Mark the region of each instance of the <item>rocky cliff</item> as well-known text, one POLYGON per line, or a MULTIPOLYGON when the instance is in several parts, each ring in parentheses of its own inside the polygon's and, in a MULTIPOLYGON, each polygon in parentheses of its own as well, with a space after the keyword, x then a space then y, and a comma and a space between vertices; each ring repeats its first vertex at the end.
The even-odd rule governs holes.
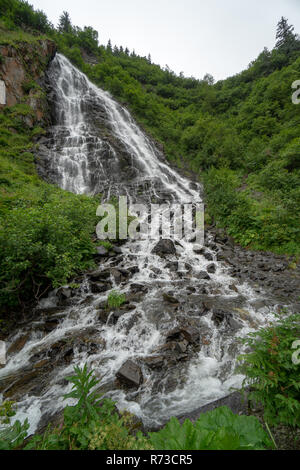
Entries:
POLYGON ((31 43, 25 42, 20 42, 13 44, 7 44, 0 45, 0 80, 2 92, 2 101, 0 105, 0 109, 22 103, 28 104, 34 110, 34 117, 27 117, 27 124, 32 126, 36 120, 38 122, 48 121, 47 111, 47 102, 43 87, 44 73, 49 63, 55 55, 56 49, 55 42, 45 39, 31 43))

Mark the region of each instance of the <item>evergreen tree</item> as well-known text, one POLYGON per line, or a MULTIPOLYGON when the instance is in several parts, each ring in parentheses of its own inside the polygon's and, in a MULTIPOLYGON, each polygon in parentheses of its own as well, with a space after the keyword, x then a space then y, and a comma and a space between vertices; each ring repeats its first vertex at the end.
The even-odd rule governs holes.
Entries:
POLYGON ((112 52, 112 46, 110 38, 107 44, 107 50, 110 52, 112 52))
POLYGON ((68 12, 64 11, 60 17, 59 19, 58 30, 61 32, 67 33, 71 33, 73 29, 71 22, 70 16, 68 12))
POLYGON ((276 40, 277 40, 276 44, 276 48, 288 53, 295 49, 295 45, 297 44, 297 36, 294 32, 294 28, 293 26, 288 24, 288 20, 286 18, 282 17, 280 21, 278 22, 277 27, 276 40))
POLYGON ((130 52, 128 48, 126 46, 125 53, 128 57, 129 56, 130 52))
POLYGON ((150 53, 149 54, 147 59, 150 64, 152 63, 152 59, 150 53))

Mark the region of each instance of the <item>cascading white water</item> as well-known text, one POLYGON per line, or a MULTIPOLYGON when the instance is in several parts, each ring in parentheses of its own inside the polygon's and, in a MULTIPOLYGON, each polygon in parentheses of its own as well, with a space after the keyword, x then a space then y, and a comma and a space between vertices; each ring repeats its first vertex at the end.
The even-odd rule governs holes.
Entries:
MULTIPOLYGON (((240 284, 234 291, 229 288, 235 281, 227 272, 227 268, 216 260, 216 253, 208 248, 217 269, 210 276, 207 298, 219 296, 221 304, 242 306, 244 314, 239 329, 228 330, 225 325, 217 327, 212 319, 212 311, 199 318, 197 303, 201 301, 200 288, 203 284, 197 276, 211 262, 200 254, 195 254, 192 243, 183 240, 177 247, 177 254, 162 258, 151 252, 157 240, 129 241, 124 245, 122 258, 117 266, 123 268, 138 266, 138 270, 128 282, 120 287, 123 292, 129 292, 132 283, 144 285, 149 290, 133 311, 126 312, 115 325, 99 323, 97 309, 108 293, 90 295, 84 284, 76 304, 61 309, 60 324, 47 335, 33 329, 24 349, 10 357, 5 368, 0 371, 0 378, 17 375, 23 370, 34 370, 36 356, 46 355, 60 341, 74 338, 80 333, 93 329, 100 341, 93 354, 75 347, 70 364, 59 365, 49 373, 41 391, 33 389, 19 399, 19 411, 16 418, 29 417, 32 432, 36 429, 41 417, 62 408, 62 397, 70 388, 62 379, 72 373, 73 366, 87 363, 95 369, 107 394, 116 400, 120 408, 126 408, 142 418, 146 425, 156 425, 165 422, 171 415, 187 412, 227 394, 232 386, 240 386, 242 377, 234 373, 236 355, 242 350, 236 339, 273 318, 267 307, 257 311, 253 306, 253 300, 261 297, 248 284, 240 284), (137 360, 156 354, 155 350, 164 343, 165 334, 186 317, 206 336, 206 341, 188 362, 182 362, 158 375, 143 365, 144 382, 138 391, 125 392, 114 385, 115 374, 127 358, 137 360), (162 294, 171 290, 181 302, 178 314, 165 306, 162 300, 162 294), (178 273, 171 270, 167 263, 178 262, 189 265, 188 272, 178 273)), ((138 201, 135 189, 143 182, 149 182, 149 199, 156 195, 159 199, 181 203, 201 201, 201 188, 181 176, 164 162, 160 153, 137 125, 127 110, 121 106, 106 92, 96 87, 62 55, 57 54, 48 73, 55 97, 55 122, 44 145, 48 171, 62 188, 78 193, 94 193, 102 189, 111 188, 111 193, 126 194, 138 201)), ((40 309, 51 305, 51 297, 41 302, 40 309)), ((103 269, 111 265, 109 259, 103 269)), ((239 316, 237 307, 234 315, 239 316)))

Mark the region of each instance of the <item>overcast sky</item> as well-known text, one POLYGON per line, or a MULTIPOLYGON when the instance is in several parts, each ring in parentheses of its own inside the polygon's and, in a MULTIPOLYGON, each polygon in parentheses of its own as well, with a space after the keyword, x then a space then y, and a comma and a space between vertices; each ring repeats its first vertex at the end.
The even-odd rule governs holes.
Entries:
POLYGON ((133 49, 140 55, 144 56, 150 53, 153 61, 163 66, 167 65, 177 73, 183 71, 186 76, 203 77, 205 73, 211 73, 217 80, 225 78, 241 71, 266 47, 273 48, 275 41, 276 25, 281 16, 286 16, 295 27, 296 32, 300 33, 300 0, 102 0, 28 0, 34 7, 44 11, 52 23, 57 24, 61 11, 68 11, 73 24, 81 27, 90 25, 99 32, 100 44, 106 44, 110 38, 112 43, 133 49))

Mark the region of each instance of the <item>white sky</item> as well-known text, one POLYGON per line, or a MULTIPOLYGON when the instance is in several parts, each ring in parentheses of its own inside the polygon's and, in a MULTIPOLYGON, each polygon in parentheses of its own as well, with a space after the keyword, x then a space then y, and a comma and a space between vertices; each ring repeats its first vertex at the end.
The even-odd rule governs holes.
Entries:
POLYGON ((53 24, 57 25, 59 17, 63 11, 68 11, 73 24, 81 27, 90 25, 99 32, 100 44, 107 44, 109 38, 112 43, 133 49, 140 55, 146 56, 150 53, 153 61, 163 66, 167 65, 177 73, 183 71, 186 76, 203 77, 205 73, 211 73, 217 80, 225 78, 241 71, 266 47, 271 48, 275 45, 276 24, 283 15, 295 26, 296 32, 300 34, 300 0, 98 0, 28 0, 35 8, 43 10, 53 24))

